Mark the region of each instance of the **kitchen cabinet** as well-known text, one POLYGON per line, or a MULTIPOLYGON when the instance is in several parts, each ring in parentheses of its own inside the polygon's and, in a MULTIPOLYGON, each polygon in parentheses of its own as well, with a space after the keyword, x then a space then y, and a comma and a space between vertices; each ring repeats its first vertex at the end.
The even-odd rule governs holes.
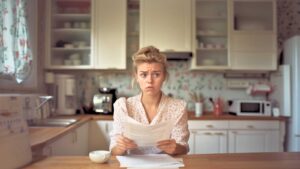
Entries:
POLYGON ((261 71, 276 70, 277 68, 277 39, 276 4, 276 0, 258 0, 254 1, 246 0, 231 0, 230 3, 230 13, 231 17, 230 24, 230 48, 231 70, 257 70, 261 71))
POLYGON ((188 123, 189 125, 190 135, 189 142, 190 150, 189 154, 207 154, 222 153, 226 153, 227 151, 227 134, 228 122, 224 121, 194 121, 190 120, 188 123))
POLYGON ((282 147, 283 143, 281 143, 279 128, 280 129, 280 122, 274 122, 264 121, 260 122, 254 121, 247 121, 243 122, 231 121, 229 127, 229 153, 233 153, 254 152, 276 152, 283 151, 281 147, 282 147))
POLYGON ((126 21, 127 1, 109 0, 47 0, 46 43, 46 55, 45 64, 47 69, 126 69, 126 21))
POLYGON ((72 131, 66 135, 63 136, 54 142, 44 147, 43 154, 47 156, 55 156, 74 155, 88 155, 88 130, 89 128, 88 123, 86 123, 72 131))
POLYGON ((244 120, 240 121, 236 120, 189 120, 188 122, 190 134, 189 144, 190 148, 189 154, 200 154, 223 153, 233 153, 256 152, 282 152, 283 148, 285 133, 284 122, 276 121, 258 121, 244 120))
POLYGON ((228 43, 229 39, 228 30, 228 24, 229 20, 228 15, 228 0, 210 0, 212 1, 204 0, 193 0, 193 8, 192 12, 193 24, 193 50, 194 56, 191 62, 191 69, 228 69, 230 65, 229 64, 228 43))
POLYGON ((93 120, 95 121, 90 121, 89 126, 89 148, 88 146, 89 151, 97 150, 101 149, 102 150, 109 150, 110 140, 110 138, 109 133, 112 131, 113 127, 113 121, 111 120, 98 120, 100 121, 93 120))
POLYGON ((140 3, 140 47, 144 47, 149 45, 153 45, 157 47, 162 51, 192 52, 191 31, 191 0, 150 0, 141 0, 140 3))
POLYGON ((277 61, 277 45, 276 0, 210 0, 193 0, 194 7, 192 13, 193 23, 192 21, 193 52, 195 57, 192 58, 191 69, 217 70, 268 71, 276 69, 277 61))
POLYGON ((92 44, 91 33, 91 6, 92 0, 85 0, 87 1, 79 0, 75 1, 57 0, 47 0, 46 3, 46 44, 46 55, 45 64, 46 68, 58 69, 83 68, 90 68, 92 65, 91 48, 92 44))

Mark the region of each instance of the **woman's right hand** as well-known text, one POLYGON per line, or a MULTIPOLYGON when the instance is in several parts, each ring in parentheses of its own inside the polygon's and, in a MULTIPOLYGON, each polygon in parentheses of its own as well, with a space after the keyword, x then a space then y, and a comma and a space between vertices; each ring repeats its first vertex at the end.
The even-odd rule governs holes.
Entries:
POLYGON ((117 138, 116 142, 117 142, 116 146, 112 149, 112 154, 115 155, 122 155, 128 150, 132 149, 137 148, 137 144, 132 140, 122 135, 119 135, 117 138))

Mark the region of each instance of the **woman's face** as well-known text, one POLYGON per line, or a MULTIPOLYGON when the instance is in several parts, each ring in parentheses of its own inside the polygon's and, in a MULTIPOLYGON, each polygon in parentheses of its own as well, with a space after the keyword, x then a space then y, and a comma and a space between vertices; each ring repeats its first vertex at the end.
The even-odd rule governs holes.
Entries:
POLYGON ((143 94, 150 95, 155 95, 160 94, 161 88, 162 85, 165 79, 165 73, 164 73, 162 64, 158 63, 142 63, 137 66, 136 79, 139 86, 143 93, 143 94))

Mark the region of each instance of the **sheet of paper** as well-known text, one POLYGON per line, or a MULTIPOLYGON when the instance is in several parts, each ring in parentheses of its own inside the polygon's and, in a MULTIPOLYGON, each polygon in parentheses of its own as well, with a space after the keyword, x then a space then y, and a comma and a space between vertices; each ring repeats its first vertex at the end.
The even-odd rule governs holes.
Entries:
POLYGON ((170 137, 173 126, 173 121, 168 121, 154 125, 144 125, 140 123, 129 117, 128 116, 127 122, 124 122, 124 136, 129 138, 133 140, 139 147, 154 146, 155 146, 158 141, 169 139, 170 137))
POLYGON ((181 162, 170 156, 166 154, 147 154, 145 155, 133 155, 121 156, 117 156, 117 158, 120 163, 120 167, 137 168, 153 168, 157 169, 158 168, 162 168, 166 169, 167 168, 173 168, 184 167, 184 166, 183 162, 181 162))

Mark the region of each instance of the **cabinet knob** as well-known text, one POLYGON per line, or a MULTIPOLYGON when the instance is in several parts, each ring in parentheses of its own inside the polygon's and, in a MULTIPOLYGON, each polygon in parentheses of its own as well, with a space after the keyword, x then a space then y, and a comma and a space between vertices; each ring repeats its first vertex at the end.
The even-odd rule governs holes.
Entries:
POLYGON ((248 125, 247 128, 249 129, 253 129, 255 127, 251 125, 248 125))
POLYGON ((213 128, 215 126, 211 125, 206 125, 207 128, 213 128))

